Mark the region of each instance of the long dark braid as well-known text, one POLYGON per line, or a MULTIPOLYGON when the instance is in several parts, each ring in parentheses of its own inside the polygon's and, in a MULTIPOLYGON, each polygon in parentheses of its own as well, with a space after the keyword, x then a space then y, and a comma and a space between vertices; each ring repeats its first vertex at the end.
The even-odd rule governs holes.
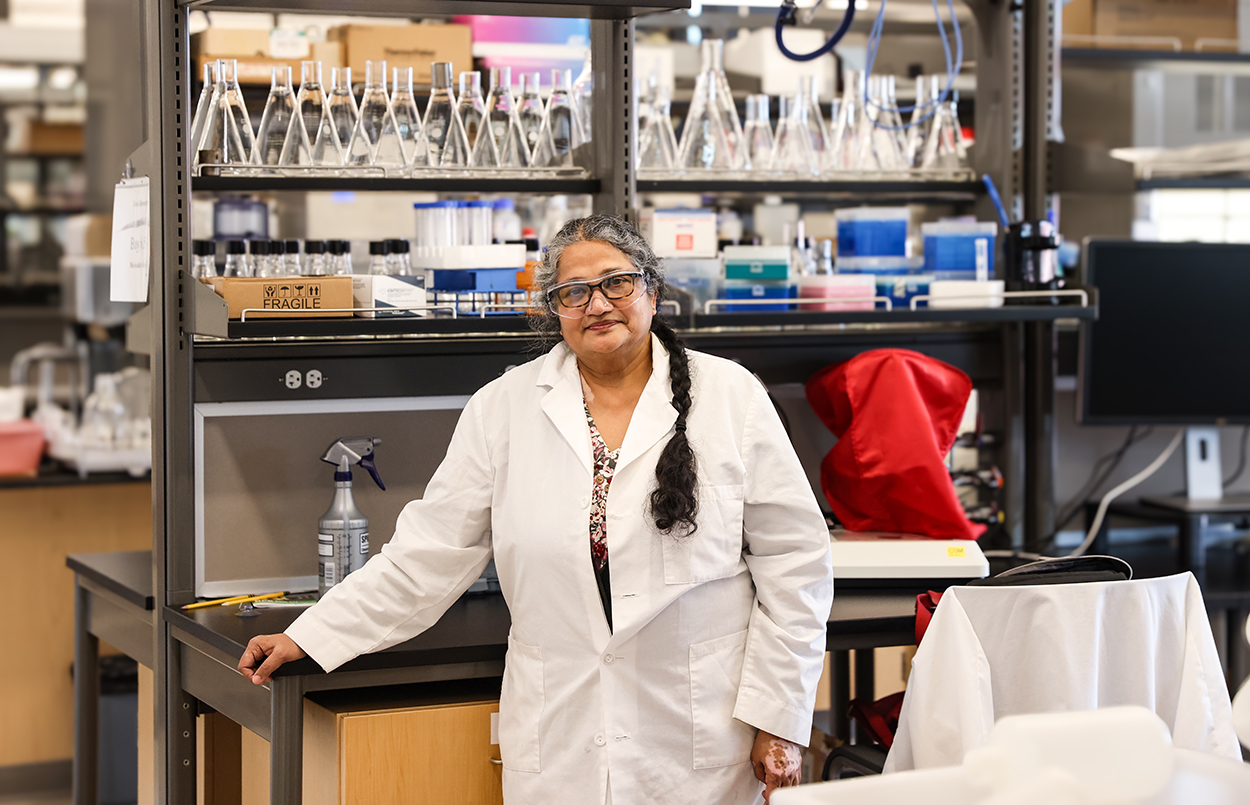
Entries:
POLYGON ((673 396, 672 404, 678 415, 674 426, 675 432, 661 453, 656 468, 657 485, 650 497, 651 512, 658 530, 667 535, 691 536, 697 529, 696 517, 698 509, 696 490, 697 473, 695 456, 687 437, 687 421, 692 402, 689 360, 685 347, 669 324, 657 316, 652 321, 651 329, 670 354, 670 383, 673 396))

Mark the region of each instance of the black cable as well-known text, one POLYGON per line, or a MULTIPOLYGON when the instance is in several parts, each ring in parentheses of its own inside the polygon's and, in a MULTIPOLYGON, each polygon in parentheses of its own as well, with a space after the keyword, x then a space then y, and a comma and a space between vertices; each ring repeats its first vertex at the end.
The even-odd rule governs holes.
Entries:
POLYGON ((1250 439, 1250 425, 1245 425, 1242 430, 1242 436, 1240 444, 1239 458, 1237 466, 1231 475, 1223 481, 1223 486, 1226 488, 1239 479, 1246 469, 1247 461, 1247 451, 1248 439, 1250 439))

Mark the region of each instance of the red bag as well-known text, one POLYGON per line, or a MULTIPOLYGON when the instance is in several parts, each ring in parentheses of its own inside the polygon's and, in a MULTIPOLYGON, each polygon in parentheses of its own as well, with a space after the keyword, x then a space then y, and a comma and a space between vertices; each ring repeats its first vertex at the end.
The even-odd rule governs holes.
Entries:
POLYGON ((867 702, 862 699, 854 699, 849 703, 848 714, 877 744, 889 749, 892 745, 900 714, 905 692, 898 692, 873 702, 867 702))
POLYGON ((849 530, 899 532, 939 538, 975 539, 985 532, 985 526, 971 523, 965 515, 944 461, 954 442, 973 385, 967 375, 942 361, 909 350, 883 349, 865 352, 846 362, 820 371, 807 382, 806 395, 816 414, 840 439, 821 463, 821 486, 838 520, 849 530))
POLYGON ((944 593, 931 591, 917 595, 915 626, 915 639, 916 645, 920 644, 932 619, 934 613, 944 593))

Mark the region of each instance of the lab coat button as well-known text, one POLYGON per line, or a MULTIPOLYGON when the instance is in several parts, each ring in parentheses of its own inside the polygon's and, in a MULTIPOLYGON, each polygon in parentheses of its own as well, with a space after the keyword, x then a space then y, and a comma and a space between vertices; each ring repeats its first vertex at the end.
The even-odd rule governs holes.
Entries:
POLYGON ((601 747, 606 745, 606 739, 605 734, 599 733, 594 736, 594 740, 595 744, 601 747))
POLYGON ((609 653, 604 656, 603 661, 608 664, 613 663, 615 659, 614 655, 609 653))

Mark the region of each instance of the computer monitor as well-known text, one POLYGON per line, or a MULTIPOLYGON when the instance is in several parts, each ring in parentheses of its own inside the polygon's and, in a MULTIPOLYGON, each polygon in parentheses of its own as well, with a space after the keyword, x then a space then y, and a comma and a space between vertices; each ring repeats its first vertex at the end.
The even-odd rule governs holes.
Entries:
POLYGON ((1083 328, 1080 356, 1078 415, 1082 425, 1189 425, 1185 446, 1187 496, 1150 501, 1179 508, 1203 507, 1222 497, 1218 424, 1250 424, 1250 249, 1248 244, 1166 243, 1092 239, 1085 246, 1086 280, 1098 289, 1099 317, 1083 328))

